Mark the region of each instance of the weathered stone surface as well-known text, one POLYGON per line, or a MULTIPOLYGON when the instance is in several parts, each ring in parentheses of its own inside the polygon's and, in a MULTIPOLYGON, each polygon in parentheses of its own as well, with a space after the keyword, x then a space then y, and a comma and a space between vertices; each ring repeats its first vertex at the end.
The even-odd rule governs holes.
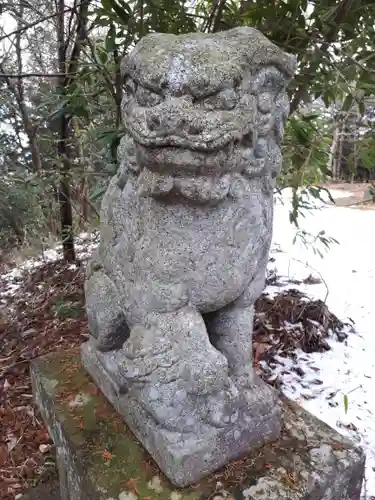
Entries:
POLYGON ((59 452, 62 500, 185 500, 340 500, 359 500, 364 471, 364 454, 345 438, 289 400, 282 398, 282 431, 278 441, 264 446, 209 476, 193 487, 176 490, 161 472, 142 446, 124 424, 119 416, 91 381, 81 364, 78 352, 69 352, 62 354, 51 354, 32 362, 32 376, 34 395, 59 452))
POLYGON ((252 448, 278 437, 280 430, 280 411, 275 393, 254 376, 252 368, 251 339, 254 302, 264 288, 265 272, 272 233, 273 190, 281 162, 280 143, 289 107, 286 88, 294 73, 296 58, 285 54, 254 28, 238 28, 221 33, 180 35, 150 34, 141 40, 122 64, 126 92, 122 104, 123 121, 128 134, 120 146, 121 166, 109 186, 102 204, 100 246, 88 269, 86 288, 86 306, 92 338, 82 351, 84 366, 174 484, 184 486, 252 448))

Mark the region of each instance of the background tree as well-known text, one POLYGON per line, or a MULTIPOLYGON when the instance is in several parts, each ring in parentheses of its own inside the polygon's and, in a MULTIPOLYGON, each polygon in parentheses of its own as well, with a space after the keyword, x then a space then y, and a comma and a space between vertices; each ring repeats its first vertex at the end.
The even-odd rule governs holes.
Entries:
POLYGON ((120 63, 123 57, 144 34, 159 31, 178 34, 193 31, 214 32, 240 26, 255 26, 284 50, 298 56, 298 72, 290 88, 291 114, 284 143, 284 166, 279 179, 280 188, 291 187, 294 193, 291 221, 297 225, 300 212, 307 207, 300 195, 299 187, 319 198, 320 192, 318 185, 354 164, 354 168, 370 169, 374 163, 374 125, 368 118, 375 89, 375 4, 369 0, 321 0, 315 3, 304 0, 287 0, 269 3, 249 0, 205 0, 189 3, 178 0, 141 1, 137 0, 60 0, 48 3, 38 0, 10 0, 2 7, 0 37, 3 49, 0 53, 0 113, 3 118, 0 140, 0 155, 4 173, 0 181, 7 192, 22 193, 22 196, 8 196, 0 221, 13 236, 2 243, 21 244, 30 243, 31 235, 51 233, 62 238, 65 259, 75 259, 73 233, 80 229, 95 226, 98 218, 98 207, 109 178, 117 169, 117 147, 123 134, 120 109, 122 94, 120 63), (36 208, 25 213, 25 206, 36 208))

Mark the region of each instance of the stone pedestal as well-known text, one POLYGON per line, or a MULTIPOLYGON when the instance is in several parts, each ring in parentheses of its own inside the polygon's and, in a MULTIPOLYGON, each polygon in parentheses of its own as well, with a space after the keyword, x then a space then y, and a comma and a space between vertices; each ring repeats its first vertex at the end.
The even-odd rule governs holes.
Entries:
POLYGON ((189 488, 177 489, 171 485, 145 450, 123 423, 119 415, 98 390, 82 366, 78 350, 61 354, 51 354, 33 361, 31 370, 35 399, 56 445, 61 487, 62 500, 164 500, 204 499, 285 500, 359 500, 364 471, 365 460, 363 452, 335 431, 287 399, 282 398, 282 430, 280 438, 233 462, 189 488))
POLYGON ((178 433, 161 428, 159 424, 151 418, 130 391, 124 394, 120 392, 101 364, 101 358, 108 359, 113 353, 100 353, 92 345, 90 341, 82 346, 82 361, 85 368, 111 404, 124 419, 129 428, 144 446, 173 484, 179 487, 185 487, 196 482, 202 477, 218 469, 233 460, 246 454, 250 451, 279 438, 281 428, 280 409, 277 393, 262 381, 259 377, 255 377, 251 386, 244 392, 243 405, 236 408, 230 407, 232 413, 224 417, 225 421, 220 425, 196 425, 190 432, 178 433))

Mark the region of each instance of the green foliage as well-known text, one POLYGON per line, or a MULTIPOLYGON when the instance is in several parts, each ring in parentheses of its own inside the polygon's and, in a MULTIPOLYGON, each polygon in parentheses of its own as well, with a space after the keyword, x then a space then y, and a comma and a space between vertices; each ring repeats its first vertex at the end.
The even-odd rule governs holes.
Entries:
POLYGON ((53 306, 53 312, 56 317, 61 321, 72 318, 77 318, 83 314, 83 308, 80 303, 76 303, 66 302, 63 300, 58 300, 53 306))
MULTIPOLYGON (((329 153, 332 140, 332 128, 327 120, 322 115, 312 114, 302 116, 293 116, 287 121, 283 146, 283 167, 279 177, 279 185, 282 187, 291 187, 296 189, 301 186, 305 186, 314 185, 325 182, 330 173, 329 166, 329 153)), ((310 193, 314 196, 317 191, 310 193)))
POLYGON ((25 243, 25 240, 31 239, 37 235, 41 228, 41 222, 42 218, 40 193, 37 186, 28 179, 22 179, 10 176, 5 176, 0 178, 0 248, 8 250, 16 246, 20 246, 25 243))
MULTIPOLYGON (((71 154, 69 178, 75 223, 74 229, 97 220, 97 212, 109 178, 118 168, 117 147, 124 132, 121 126, 122 79, 120 73, 121 60, 142 36, 155 31, 179 34, 194 31, 214 32, 244 25, 256 27, 284 50, 298 55, 298 73, 290 86, 291 116, 286 126, 283 148, 284 164, 278 180, 280 189, 292 188, 293 200, 290 221, 297 226, 299 236, 309 245, 313 237, 301 231, 298 220, 312 207, 308 199, 319 199, 327 195, 318 187, 331 177, 331 152, 335 135, 354 108, 365 132, 357 138, 356 154, 364 167, 371 168, 375 163, 375 128, 366 117, 368 109, 367 99, 375 94, 375 3, 368 0, 322 0, 318 2, 303 0, 286 0, 272 3, 234 0, 199 0, 193 4, 178 0, 102 0, 89 3, 89 26, 85 39, 81 41, 81 52, 75 73, 63 89, 52 79, 0 80, 1 93, 0 102, 0 156, 9 173, 17 172, 18 180, 0 179, 6 193, 0 202, 1 245, 18 238, 16 231, 26 235, 54 230, 52 222, 58 219, 58 204, 56 194, 63 159, 56 156, 59 123, 62 116, 68 118, 70 127, 68 148, 71 154), (31 145, 34 129, 41 167, 37 172, 31 145), (29 119, 29 124, 20 105, 22 101, 29 119)), ((27 71, 56 72, 57 34, 55 21, 44 21, 22 31, 27 59, 20 64, 16 50, 5 54, 0 72, 27 71)), ((53 12, 53 5, 46 3, 44 11, 37 12, 25 3, 23 24, 31 23, 39 16, 53 12)), ((71 29, 67 42, 75 37, 74 22, 70 24, 68 12, 65 29, 71 29)), ((318 238, 324 247, 333 242, 321 233, 318 238)))
POLYGON ((348 395, 362 388, 362 385, 360 385, 351 390, 347 393, 343 395, 343 399, 344 407, 345 414, 347 414, 349 407, 349 399, 348 395))
POLYGON ((374 163, 375 140, 375 130, 369 130, 357 144, 357 154, 359 157, 363 166, 368 169, 374 168, 375 162, 374 163))
POLYGON ((323 229, 314 235, 298 227, 294 238, 294 242, 298 240, 302 242, 302 243, 307 249, 312 250, 314 254, 319 256, 320 258, 324 258, 324 252, 326 252, 330 249, 332 245, 340 243, 334 238, 330 237, 323 229))

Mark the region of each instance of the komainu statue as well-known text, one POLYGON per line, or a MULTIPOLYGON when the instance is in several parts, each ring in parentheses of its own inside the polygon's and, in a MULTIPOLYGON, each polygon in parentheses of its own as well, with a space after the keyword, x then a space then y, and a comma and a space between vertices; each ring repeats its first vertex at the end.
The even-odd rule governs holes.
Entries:
POLYGON ((126 134, 119 148, 121 166, 111 181, 102 203, 99 247, 88 267, 85 294, 91 338, 82 348, 83 363, 100 388, 173 483, 181 487, 192 483, 231 460, 278 436, 280 431, 280 410, 277 395, 256 376, 252 367, 252 327, 255 301, 263 290, 272 232, 273 191, 282 160, 280 145, 289 108, 286 88, 295 71, 296 57, 284 53, 254 28, 237 28, 221 33, 176 35, 154 33, 145 36, 125 59, 122 66, 124 89, 122 116, 126 134))

